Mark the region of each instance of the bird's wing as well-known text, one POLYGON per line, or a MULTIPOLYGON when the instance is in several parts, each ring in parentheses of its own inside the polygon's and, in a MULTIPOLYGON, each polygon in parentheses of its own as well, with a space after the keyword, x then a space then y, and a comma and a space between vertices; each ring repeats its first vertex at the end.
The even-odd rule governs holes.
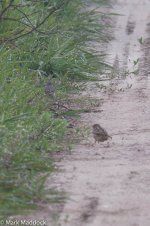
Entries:
POLYGON ((99 133, 104 134, 107 136, 108 136, 108 134, 106 130, 102 127, 99 128, 99 133))

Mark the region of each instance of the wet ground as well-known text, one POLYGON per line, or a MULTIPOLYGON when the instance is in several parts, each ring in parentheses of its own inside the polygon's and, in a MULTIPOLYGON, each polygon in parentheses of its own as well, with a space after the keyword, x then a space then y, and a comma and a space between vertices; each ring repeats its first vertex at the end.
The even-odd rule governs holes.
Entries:
POLYGON ((88 113, 81 115, 81 120, 83 124, 90 127, 95 123, 100 123, 108 132, 112 137, 108 145, 96 144, 92 146, 87 143, 93 142, 92 135, 89 135, 88 142, 76 146, 70 155, 66 155, 58 165, 61 171, 53 176, 53 180, 57 188, 66 192, 67 198, 59 216, 53 225, 68 226, 150 226, 150 220, 150 137, 150 62, 150 0, 118 0, 110 10, 111 12, 119 14, 114 20, 114 38, 107 47, 107 62, 115 67, 115 71, 112 71, 112 75, 117 73, 119 78, 126 76, 126 79, 115 79, 109 84, 111 88, 107 93, 98 88, 100 84, 92 83, 85 95, 98 98, 103 99, 104 103, 100 108, 101 112, 97 113, 88 113), (95 88, 93 94, 93 87, 95 88))

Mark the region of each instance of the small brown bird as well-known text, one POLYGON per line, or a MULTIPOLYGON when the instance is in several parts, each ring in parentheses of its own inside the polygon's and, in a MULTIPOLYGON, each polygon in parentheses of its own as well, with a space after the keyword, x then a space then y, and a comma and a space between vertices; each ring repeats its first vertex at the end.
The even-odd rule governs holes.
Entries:
POLYGON ((47 81, 46 85, 45 86, 45 94, 50 97, 54 97, 55 91, 54 87, 51 82, 52 81, 47 81))
POLYGON ((98 142, 103 142, 109 139, 109 138, 113 138, 112 137, 108 135, 107 131, 98 124, 94 124, 93 127, 93 136, 95 140, 95 144, 96 142, 100 143, 98 142))

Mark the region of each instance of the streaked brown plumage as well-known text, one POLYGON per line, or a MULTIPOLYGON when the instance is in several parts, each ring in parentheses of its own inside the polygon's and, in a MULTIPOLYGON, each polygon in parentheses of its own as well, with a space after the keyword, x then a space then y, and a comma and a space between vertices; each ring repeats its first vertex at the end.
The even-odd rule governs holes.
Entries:
POLYGON ((95 140, 95 144, 96 142, 100 143, 98 142, 103 142, 109 139, 110 138, 112 137, 108 135, 107 131, 98 124, 94 124, 93 127, 93 136, 95 140))
POLYGON ((54 97, 55 91, 55 90, 51 82, 52 81, 47 81, 46 85, 45 86, 45 94, 50 97, 54 97))

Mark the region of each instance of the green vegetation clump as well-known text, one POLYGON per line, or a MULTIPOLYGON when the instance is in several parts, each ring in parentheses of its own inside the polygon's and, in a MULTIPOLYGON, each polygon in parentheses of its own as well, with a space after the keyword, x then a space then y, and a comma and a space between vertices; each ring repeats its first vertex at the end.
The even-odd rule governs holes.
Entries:
MULTIPOLYGON (((0 104, 0 217, 6 217, 18 213, 24 209, 33 208, 42 200, 46 198, 47 191, 43 187, 48 174, 53 171, 53 163, 50 153, 64 150, 69 148, 69 142, 66 137, 68 130, 68 123, 67 118, 60 114, 61 102, 65 103, 69 93, 75 90, 74 82, 88 78, 94 74, 100 73, 105 65, 102 59, 104 59, 90 48, 92 41, 106 41, 105 29, 100 22, 100 15, 93 10, 88 10, 90 1, 76 0, 42 0, 38 1, 22 0, 3 0, 0 4, 0 89, 1 93, 0 104), (44 88, 47 80, 51 80, 55 89, 55 97, 49 97, 45 94, 44 88)), ((100 5, 104 1, 97 1, 100 5)))

